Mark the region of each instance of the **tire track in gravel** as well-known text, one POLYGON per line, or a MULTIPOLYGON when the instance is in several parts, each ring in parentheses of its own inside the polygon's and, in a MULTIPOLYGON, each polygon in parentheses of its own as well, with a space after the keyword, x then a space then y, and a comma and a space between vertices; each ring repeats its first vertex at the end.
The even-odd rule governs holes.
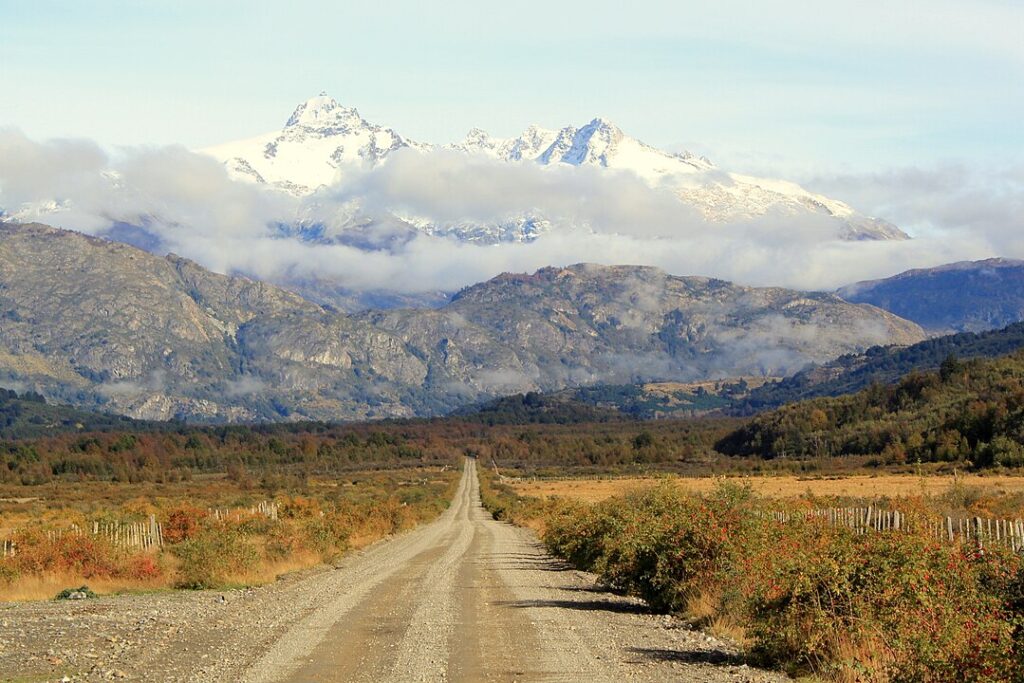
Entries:
POLYGON ((340 677, 347 669, 355 668, 354 674, 375 669, 368 661, 386 657, 393 649, 384 639, 406 629, 409 622, 404 616, 415 603, 395 600, 452 540, 452 525, 464 503, 476 471, 466 466, 452 504, 435 522, 376 548, 378 552, 365 554, 345 572, 339 572, 332 576, 339 590, 337 597, 314 611, 288 630, 248 672, 244 679, 249 683, 268 683, 272 681, 351 680, 340 677), (394 605, 403 615, 391 610, 392 617, 397 619, 387 633, 381 632, 361 644, 358 630, 351 628, 353 620, 348 619, 336 629, 332 628, 358 607, 355 618, 367 625, 385 613, 388 605, 394 605), (310 657, 315 649, 356 653, 368 663, 365 667, 351 667, 353 656, 343 660, 333 655, 326 659, 310 657))
POLYGON ((461 487, 453 505, 456 511, 452 522, 456 530, 455 536, 443 555, 425 574, 417 608, 399 646, 395 663, 389 680, 402 681, 447 681, 452 637, 454 628, 457 596, 456 583, 460 565, 464 564, 466 553, 474 539, 476 527, 470 520, 469 512, 478 495, 475 467, 468 466, 464 469, 467 474, 466 485, 461 487))
POLYGON ((444 516, 426 530, 410 534, 417 542, 407 541, 410 551, 394 553, 388 559, 401 564, 373 583, 358 584, 336 604, 329 604, 292 630, 258 663, 248 681, 584 681, 588 683, 681 680, 710 682, 785 680, 781 676, 748 668, 737 661, 726 646, 667 617, 650 615, 639 601, 595 590, 593 576, 574 571, 547 554, 532 532, 495 521, 481 507, 475 463, 468 460, 454 501, 444 516))

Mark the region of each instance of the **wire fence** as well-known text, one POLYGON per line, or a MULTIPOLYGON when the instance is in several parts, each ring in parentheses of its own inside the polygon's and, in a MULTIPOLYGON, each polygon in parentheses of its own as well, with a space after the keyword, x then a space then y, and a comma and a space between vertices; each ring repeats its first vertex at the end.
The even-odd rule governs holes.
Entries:
MULTIPOLYGON (((143 550, 158 549, 164 547, 164 525, 156 519, 156 514, 151 514, 147 521, 123 522, 104 522, 96 521, 84 528, 75 523, 63 528, 48 529, 44 532, 48 540, 55 542, 66 536, 90 536, 103 538, 115 547, 131 550, 143 550)), ((216 520, 224 520, 239 519, 246 515, 262 515, 272 520, 278 520, 279 506, 275 501, 262 501, 255 505, 247 508, 210 508, 207 513, 216 520)), ((11 557, 17 554, 17 543, 12 539, 0 539, 0 559, 11 557)))
POLYGON ((1019 519, 995 519, 976 517, 960 517, 928 518, 917 516, 909 516, 896 510, 886 510, 869 507, 827 508, 799 511, 768 511, 760 514, 781 523, 814 518, 822 520, 834 526, 843 526, 860 533, 893 531, 898 532, 923 532, 938 540, 954 543, 970 542, 980 547, 999 545, 1011 548, 1015 553, 1024 550, 1024 522, 1019 519))

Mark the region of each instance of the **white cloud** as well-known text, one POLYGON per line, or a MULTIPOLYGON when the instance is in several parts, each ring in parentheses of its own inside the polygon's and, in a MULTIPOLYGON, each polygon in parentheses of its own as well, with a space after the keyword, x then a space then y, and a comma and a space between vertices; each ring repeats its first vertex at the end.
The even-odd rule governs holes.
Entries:
POLYGON ((229 380, 226 384, 225 392, 228 397, 235 397, 253 395, 265 392, 268 388, 265 382, 256 377, 250 376, 242 376, 235 380, 229 380))
POLYGON ((970 235, 988 240, 994 248, 1020 254, 1024 244, 1024 166, 976 168, 955 164, 946 164, 929 168, 908 167, 867 174, 823 176, 810 179, 808 183, 823 192, 839 196, 868 211, 884 215, 923 236, 945 233, 970 235))
POLYGON ((96 387, 97 392, 108 398, 119 398, 124 397, 131 398, 163 391, 166 384, 166 373, 162 370, 153 370, 146 379, 134 380, 121 380, 104 383, 96 387))
POLYGON ((991 256, 1024 257, 1024 173, 1020 168, 984 173, 959 166, 815 179, 813 187, 918 231, 918 238, 908 242, 843 242, 833 239, 834 227, 825 217, 772 215, 730 225, 709 223, 666 191, 653 190, 632 176, 591 169, 549 168, 500 163, 449 152, 396 154, 391 161, 307 202, 229 179, 217 161, 177 148, 128 149, 110 156, 88 141, 33 142, 14 130, 0 131, 0 208, 20 219, 32 219, 100 235, 117 221, 141 226, 160 239, 161 246, 220 272, 240 271, 275 280, 327 277, 355 290, 381 289, 402 292, 454 290, 506 271, 531 271, 544 266, 584 262, 655 265, 679 275, 708 275, 747 284, 823 289, 916 267, 991 256), (280 237, 274 227, 300 216, 325 221, 328 235, 343 235, 359 222, 359 230, 394 234, 395 220, 366 221, 390 211, 444 221, 499 221, 528 212, 544 216, 560 229, 527 244, 474 245, 418 234, 374 250, 340 243, 321 244, 280 237))

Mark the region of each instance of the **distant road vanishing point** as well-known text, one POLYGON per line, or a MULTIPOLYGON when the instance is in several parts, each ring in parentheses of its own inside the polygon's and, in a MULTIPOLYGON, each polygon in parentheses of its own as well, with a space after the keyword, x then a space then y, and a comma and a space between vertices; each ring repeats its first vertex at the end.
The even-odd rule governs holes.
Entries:
POLYGON ((642 681, 685 680, 702 681, 776 680, 777 676, 736 664, 718 643, 667 618, 648 614, 641 603, 595 589, 593 577, 570 569, 546 553, 531 532, 493 520, 481 506, 475 462, 468 460, 452 505, 437 521, 392 540, 376 545, 324 579, 335 597, 292 625, 246 673, 245 680, 255 683, 277 681, 642 681))

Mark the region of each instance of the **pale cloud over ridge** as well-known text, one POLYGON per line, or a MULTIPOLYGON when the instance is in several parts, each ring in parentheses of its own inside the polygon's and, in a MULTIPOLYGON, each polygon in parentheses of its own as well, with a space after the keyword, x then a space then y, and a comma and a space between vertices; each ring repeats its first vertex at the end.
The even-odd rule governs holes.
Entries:
POLYGON ((546 168, 496 162, 446 151, 400 154, 372 171, 348 176, 345 184, 318 193, 312 200, 301 200, 256 186, 232 181, 218 162, 178 147, 127 149, 111 155, 89 141, 36 142, 11 129, 0 131, 0 207, 19 221, 32 219, 101 236, 119 222, 142 227, 161 244, 155 251, 172 251, 220 272, 241 272, 278 281, 312 278, 330 279, 354 290, 386 289, 406 293, 457 289, 507 271, 531 271, 544 266, 585 262, 654 265, 678 275, 708 275, 746 284, 828 289, 862 279, 886 276, 905 269, 992 256, 1024 257, 1024 175, 1018 167, 986 172, 955 164, 928 169, 897 169, 878 174, 820 177, 812 186, 904 225, 914 222, 918 238, 904 242, 844 242, 833 239, 817 218, 770 215, 743 223, 711 224, 667 192, 649 188, 633 176, 583 168, 546 168), (393 222, 372 220, 394 210, 442 221, 499 221, 526 210, 540 213, 558 228, 531 243, 468 244, 412 232, 385 248, 367 248, 344 243, 316 243, 282 235, 278 226, 303 217, 325 221, 328 235, 343 236, 357 224, 364 230, 394 230, 393 222))

